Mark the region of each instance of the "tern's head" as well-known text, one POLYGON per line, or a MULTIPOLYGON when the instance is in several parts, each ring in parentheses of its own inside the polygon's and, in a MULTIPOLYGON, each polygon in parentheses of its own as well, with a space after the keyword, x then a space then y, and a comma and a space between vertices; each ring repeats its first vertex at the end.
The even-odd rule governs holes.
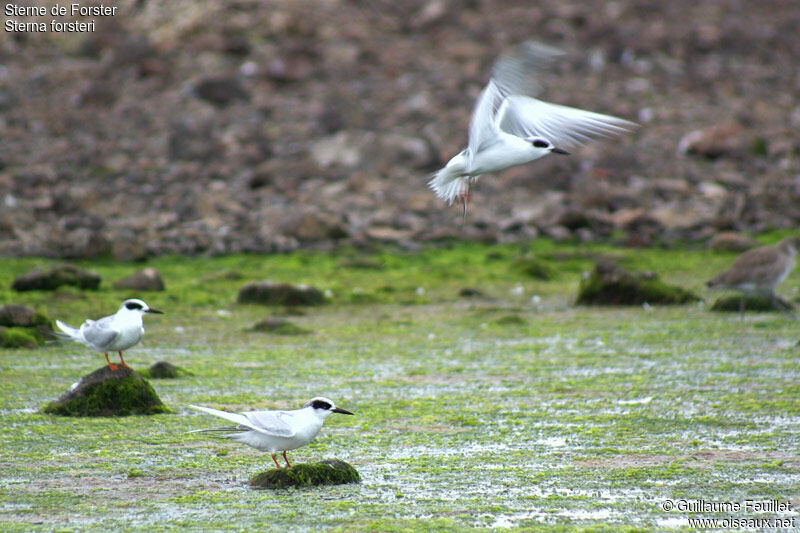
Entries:
POLYGON ((335 407, 334 403, 330 399, 322 397, 315 397, 307 402, 304 406, 304 408, 310 407, 316 415, 324 419, 326 417, 331 413, 338 413, 342 414, 353 415, 354 413, 335 407))
POLYGON ((159 310, 151 308, 142 300, 138 299, 128 299, 122 303, 119 312, 133 313, 146 314, 146 313, 163 314, 163 312, 159 310))
POLYGON ((534 149, 538 151, 542 151, 548 153, 553 153, 565 155, 569 155, 569 152, 554 146, 550 142, 545 139, 538 137, 529 139, 530 144, 534 149))

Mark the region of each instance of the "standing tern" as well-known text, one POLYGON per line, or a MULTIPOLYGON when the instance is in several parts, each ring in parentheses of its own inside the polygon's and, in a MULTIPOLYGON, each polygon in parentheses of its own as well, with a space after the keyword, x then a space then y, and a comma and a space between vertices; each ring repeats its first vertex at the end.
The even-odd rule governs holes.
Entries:
POLYGON ((56 335, 63 338, 78 342, 104 353, 109 368, 114 372, 119 366, 111 363, 108 356, 109 351, 118 351, 121 366, 130 368, 123 359, 123 351, 136 345, 142 338, 145 331, 143 325, 142 316, 147 313, 162 314, 162 311, 151 308, 143 301, 139 299, 128 299, 123 302, 115 314, 95 320, 88 319, 78 328, 72 327, 56 319, 56 325, 65 333, 56 335))
POLYGON ((336 407, 331 400, 323 397, 315 397, 307 402, 301 409, 282 411, 269 410, 234 413, 193 405, 189 407, 235 423, 238 425, 225 427, 196 430, 192 432, 226 432, 224 436, 270 454, 277 468, 281 468, 276 458, 276 453, 281 451, 287 467, 291 466, 286 455, 286 451, 296 449, 309 443, 320 431, 327 416, 332 413, 351 415, 355 413, 336 407))
POLYGON ((429 184, 437 196, 451 205, 456 200, 462 202, 465 216, 471 185, 480 175, 533 161, 550 153, 569 155, 565 148, 576 147, 601 137, 613 137, 632 130, 638 124, 616 117, 545 102, 529 96, 542 91, 536 78, 564 52, 534 41, 525 41, 512 55, 499 57, 493 65, 491 78, 476 102, 470 124, 468 146, 431 177, 429 184))

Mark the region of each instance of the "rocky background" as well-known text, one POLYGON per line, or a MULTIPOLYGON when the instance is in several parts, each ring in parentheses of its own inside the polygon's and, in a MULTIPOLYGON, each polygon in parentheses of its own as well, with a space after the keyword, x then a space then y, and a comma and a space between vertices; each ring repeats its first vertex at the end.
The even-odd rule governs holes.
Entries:
MULTIPOLYGON (((96 32, 84 34, 0 32, 0 256, 35 255, 69 258, 111 255, 125 261, 163 254, 222 254, 240 251, 269 252, 388 242, 411 248, 452 238, 504 241, 526 240, 541 234, 557 239, 606 240, 632 245, 702 242, 723 230, 750 231, 796 227, 800 218, 800 3, 791 1, 697 0, 538 0, 231 0, 113 1, 119 8, 114 17, 96 17, 96 32), (443 205, 425 186, 429 175, 465 145, 471 109, 497 55, 532 37, 565 50, 565 58, 545 80, 544 99, 635 120, 642 128, 617 142, 604 142, 482 178, 475 188, 465 227, 460 227, 460 209, 443 205)), ((45 0, 20 5, 53 5, 45 0)))

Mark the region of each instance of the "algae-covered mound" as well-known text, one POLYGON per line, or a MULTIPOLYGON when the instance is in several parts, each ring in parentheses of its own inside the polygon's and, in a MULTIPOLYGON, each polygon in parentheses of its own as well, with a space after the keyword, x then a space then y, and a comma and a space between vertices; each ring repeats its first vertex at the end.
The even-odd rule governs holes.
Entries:
POLYGON ((287 468, 273 469, 260 473, 250 479, 249 484, 252 488, 265 489, 279 489, 291 487, 296 487, 359 483, 361 479, 355 468, 346 462, 336 459, 328 459, 317 463, 297 464, 287 468))
POLYGON ((768 296, 760 295, 744 295, 743 300, 741 295, 728 295, 719 297, 710 308, 713 311, 731 312, 748 311, 790 311, 795 308, 794 304, 777 295, 775 297, 775 301, 771 300, 768 296))
POLYGON ((12 284, 12 289, 19 292, 38 290, 54 290, 64 285, 77 287, 83 290, 96 290, 100 284, 101 278, 97 273, 68 264, 63 264, 45 271, 38 267, 15 279, 12 284))
POLYGON ((44 312, 35 310, 27 306, 15 304, 7 304, 0 307, 0 347, 11 348, 17 348, 21 347, 32 348, 45 344, 45 336, 53 331, 50 320, 44 312))
POLYGON ((579 305, 625 305, 660 304, 664 305, 681 304, 700 301, 700 297, 693 292, 661 282, 655 273, 631 272, 611 262, 602 261, 597 263, 593 271, 581 281, 576 302, 579 305))
POLYGON ((43 413, 65 416, 113 416, 146 415, 170 412, 168 408, 163 404, 150 384, 134 371, 128 368, 120 367, 112 371, 107 365, 83 377, 59 398, 43 408, 43 413))
POLYGON ((286 283, 279 283, 268 281, 248 283, 241 288, 237 298, 238 303, 252 303, 264 305, 293 306, 311 306, 325 303, 325 296, 319 289, 304 285, 294 285, 286 283))
POLYGON ((252 331, 291 336, 292 335, 304 335, 312 333, 310 330, 300 327, 285 319, 269 317, 254 324, 250 329, 252 331))
POLYGON ((153 379, 176 379, 184 375, 192 375, 192 373, 185 369, 172 364, 166 361, 157 361, 148 368, 139 372, 142 377, 153 379))

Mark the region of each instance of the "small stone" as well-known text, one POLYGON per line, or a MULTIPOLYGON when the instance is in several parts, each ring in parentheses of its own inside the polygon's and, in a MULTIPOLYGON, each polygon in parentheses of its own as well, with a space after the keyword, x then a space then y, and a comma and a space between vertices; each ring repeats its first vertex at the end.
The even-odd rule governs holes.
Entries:
POLYGON ((143 376, 153 379, 176 379, 182 374, 189 374, 191 373, 166 361, 159 361, 152 364, 147 370, 142 372, 143 376))
POLYGON ((324 294, 316 288, 304 285, 296 285, 268 281, 248 283, 240 289, 237 299, 238 303, 253 303, 265 305, 298 306, 320 305, 325 302, 324 294))
POLYGON ((295 238, 301 242, 310 242, 328 239, 341 239, 348 236, 348 230, 339 217, 324 213, 309 211, 311 212, 299 213, 291 217, 278 226, 278 232, 284 235, 295 238))
POLYGON ((108 365, 104 366, 83 377, 58 399, 48 404, 42 409, 43 413, 65 416, 113 416, 146 415, 170 412, 168 408, 163 404, 150 384, 133 370, 121 366, 112 371, 108 365))
POLYGON ((65 285, 78 287, 83 290, 95 290, 100 286, 101 278, 97 273, 68 264, 64 264, 52 268, 47 272, 38 267, 15 279, 12 284, 12 289, 19 292, 38 290, 53 290, 65 285))
POLYGON ((135 291, 162 291, 166 289, 160 272, 154 268, 146 268, 129 275, 114 282, 113 289, 125 289, 135 291))
POLYGON ((258 489, 280 489, 292 487, 331 485, 353 483, 358 483, 362 480, 356 469, 346 462, 336 459, 328 459, 316 463, 296 464, 286 468, 272 469, 258 474, 250 479, 249 486, 258 489))
POLYGON ((749 237, 733 232, 722 232, 715 235, 707 242, 707 248, 717 251, 742 252, 760 245, 760 243, 749 237))
POLYGON ((224 107, 232 103, 237 100, 248 102, 251 98, 250 93, 244 87, 239 79, 234 77, 218 77, 214 78, 206 78, 198 82, 193 89, 195 96, 212 104, 218 107, 224 107))
POLYGON ((744 134, 744 130, 742 126, 736 123, 729 123, 710 127, 706 129, 693 131, 687 134, 680 140, 678 148, 679 153, 683 154, 698 155, 713 159, 743 151, 748 143, 748 138, 744 134))
POLYGON ((33 318, 35 311, 33 308, 27 306, 16 304, 7 304, 0 307, 0 326, 13 327, 31 327, 33 318))
POLYGON ((465 287, 460 289, 458 293, 459 297, 472 298, 480 298, 485 297, 485 294, 479 289, 471 287, 465 287))

